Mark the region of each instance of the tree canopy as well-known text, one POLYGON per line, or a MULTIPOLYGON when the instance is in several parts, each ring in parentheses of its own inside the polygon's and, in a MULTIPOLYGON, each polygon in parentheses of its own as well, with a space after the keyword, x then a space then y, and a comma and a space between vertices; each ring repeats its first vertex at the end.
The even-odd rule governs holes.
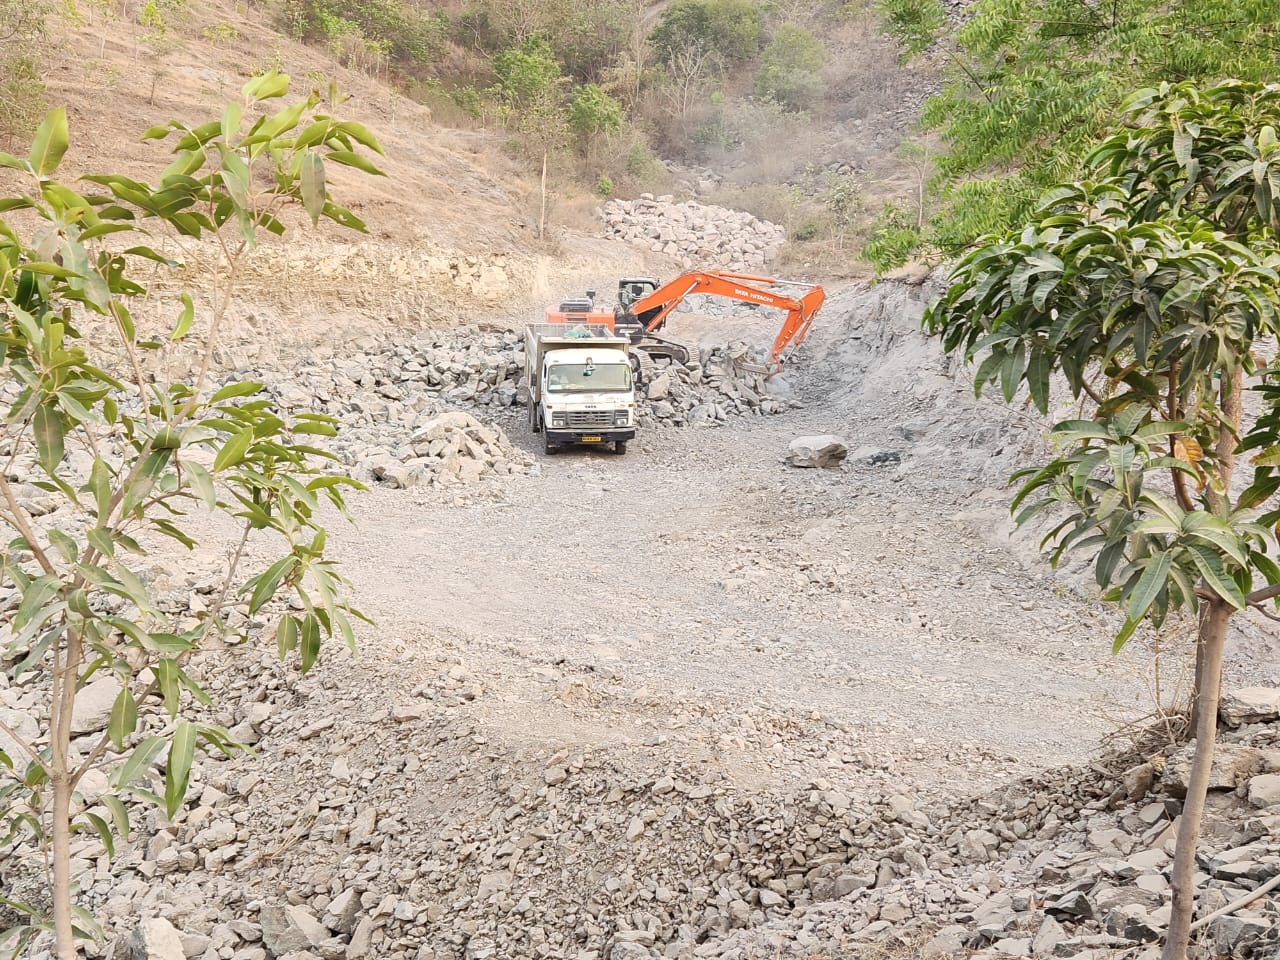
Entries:
POLYGON ((701 47, 729 61, 743 61, 754 57, 759 49, 762 22, 760 7, 752 0, 674 0, 664 10, 658 25, 652 33, 651 41, 661 60, 666 62, 679 52, 691 46, 701 47))
POLYGON ((1276 50, 1280 45, 1280 13, 1274 0, 1215 0, 1170 4, 1155 0, 1122 0, 1096 5, 1063 0, 975 0, 966 22, 955 30, 940 0, 882 0, 881 8, 910 56, 934 49, 948 57, 947 76, 941 91, 926 103, 923 125, 942 134, 947 149, 937 160, 943 206, 924 239, 951 253, 961 250, 982 234, 1020 224, 1031 212, 1040 193, 1050 185, 1076 176, 1086 155, 1117 128, 1123 101, 1130 91, 1162 82, 1215 82, 1224 77, 1263 82, 1274 74, 1276 50))
POLYGON ((1266 361, 1263 344, 1280 333, 1280 86, 1230 80, 1204 89, 1185 82, 1135 94, 1119 115, 1126 130, 1106 140, 1085 160, 1087 179, 1050 189, 1023 230, 986 238, 956 266, 948 292, 926 315, 927 329, 979 364, 974 387, 999 383, 1007 402, 1025 385, 1040 412, 1050 411, 1054 375, 1061 374, 1081 411, 1052 430, 1059 455, 1019 475, 1023 483, 1013 503, 1019 525, 1044 516, 1057 521, 1044 538, 1055 561, 1071 551, 1088 556, 1105 598, 1120 605, 1125 615, 1113 648, 1123 647, 1143 620, 1158 626, 1175 610, 1198 615, 1196 752, 1173 871, 1173 914, 1164 959, 1183 960, 1191 918, 1195 848, 1216 731, 1218 692, 1227 625, 1233 614, 1280 596, 1277 532, 1280 502, 1280 365, 1266 361), (1261 413, 1246 416, 1243 394, 1252 387, 1261 413), (1237 462, 1252 452, 1251 474, 1237 462))

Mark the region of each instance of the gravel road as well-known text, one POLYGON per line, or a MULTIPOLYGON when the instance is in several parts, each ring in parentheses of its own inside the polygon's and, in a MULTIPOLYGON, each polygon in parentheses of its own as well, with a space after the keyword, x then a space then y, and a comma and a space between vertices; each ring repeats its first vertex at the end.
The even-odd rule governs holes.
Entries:
MULTIPOLYGON (((356 502, 359 529, 338 533, 338 549, 364 606, 385 634, 418 635, 458 654, 468 671, 500 694, 487 721, 533 735, 543 724, 554 736, 558 699, 543 681, 549 669, 608 679, 611 700, 678 712, 697 707, 708 730, 734 728, 734 715, 761 710, 785 716, 820 717, 834 732, 838 756, 812 756, 814 776, 845 754, 912 767, 923 778, 1000 777, 1018 768, 1086 758, 1118 707, 1140 693, 1129 657, 1112 661, 1105 639, 1111 623, 1096 606, 1058 587, 1048 570, 1003 540, 1004 507, 991 492, 950 499, 920 495, 904 467, 856 464, 837 471, 799 471, 780 462, 791 437, 833 429, 826 407, 813 405, 777 417, 744 419, 722 429, 650 431, 623 457, 589 449, 540 458, 543 475, 513 482, 499 499, 476 498, 464 508, 413 492, 375 491, 356 502), (368 564, 372 556, 394 557, 392 563, 368 564)), ((576 725, 575 737, 614 736, 615 721, 576 725)), ((513 422, 512 439, 532 449, 532 438, 513 422)), ((747 762, 744 776, 757 777, 761 764, 747 762)))

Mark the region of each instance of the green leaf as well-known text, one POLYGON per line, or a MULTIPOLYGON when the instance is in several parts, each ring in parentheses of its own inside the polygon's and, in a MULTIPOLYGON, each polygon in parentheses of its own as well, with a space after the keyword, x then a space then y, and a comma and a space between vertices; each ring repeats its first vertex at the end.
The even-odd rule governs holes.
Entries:
POLYGON ((298 557, 291 554, 280 559, 261 575, 249 582, 254 585, 249 605, 249 611, 250 615, 256 614, 262 606, 273 598, 281 581, 299 562, 298 557))
POLYGON ((229 141, 239 132, 242 116, 241 106, 234 102, 230 102, 225 106, 221 124, 221 131, 223 138, 229 141))
POLYGON ((111 774, 110 784, 118 789, 129 786, 142 775, 166 744, 162 737, 154 735, 146 738, 135 748, 126 761, 111 774))
POLYGON ((43 404, 36 409, 33 422, 33 428, 40 465, 50 476, 54 475, 64 456, 64 429, 60 412, 52 404, 43 404))
POLYGON ((1217 595, 1237 609, 1244 609, 1247 604, 1242 592, 1233 579, 1226 574, 1220 556, 1206 548, 1191 544, 1188 549, 1197 568, 1207 584, 1217 595))
POLYGON ((29 155, 29 162, 32 169, 41 176, 48 176, 56 171, 69 146, 69 134, 66 109, 63 105, 49 112, 37 130, 29 155))
POLYGON ((126 740, 137 730, 137 705, 134 697, 129 687, 125 686, 117 696, 111 711, 108 730, 111 741, 117 751, 121 751, 126 740))
POLYGON ((302 421, 292 425, 290 429, 292 433, 302 435, 315 435, 331 437, 336 437, 339 431, 331 424, 307 421, 302 421))
POLYGON ((325 172, 323 160, 317 153, 309 152, 303 157, 301 176, 301 193, 303 205, 315 226, 322 214, 326 198, 325 172))
POLYGON ((222 182, 235 205, 242 210, 248 210, 250 206, 250 174, 247 166, 241 157, 232 150, 226 148, 222 149, 222 169, 219 174, 222 182))
POLYGON ((268 72, 252 78, 242 86, 242 92, 246 98, 253 100, 264 100, 282 96, 288 91, 289 77, 273 69, 268 72))
POLYGON ((114 858, 115 854, 114 840, 110 826, 99 816, 90 812, 85 812, 84 817, 91 824, 98 834, 106 850, 109 859, 114 858))
POLYGON ((97 801, 107 809, 111 817, 114 828, 119 837, 127 841, 130 830, 130 823, 127 811, 123 803, 118 796, 108 793, 100 796, 97 801))
POLYGON ((213 510, 216 506, 216 493, 213 478, 203 466, 193 461, 189 462, 184 461, 183 468, 194 490, 208 509, 213 510))
POLYGON ((252 427, 248 427, 230 438, 217 453, 213 467, 215 473, 236 465, 242 462, 254 438, 254 431, 252 427))
POLYGON ((74 562, 78 553, 78 546, 75 540, 62 531, 56 528, 50 528, 47 533, 48 540, 65 562, 69 563, 74 562))
POLYGON ((319 620, 315 614, 309 614, 303 619, 300 639, 301 671, 306 674, 315 663, 319 652, 321 640, 321 630, 319 620))
POLYGON ((170 336, 170 342, 180 341, 189 331, 194 319, 194 306, 191 296, 184 291, 181 295, 183 307, 173 331, 170 336))
POLYGON ((1149 559, 1134 589, 1130 595, 1127 610, 1127 620, 1138 622, 1144 617, 1159 594, 1165 587, 1172 562, 1172 554, 1167 551, 1149 559))
POLYGON ((252 395, 261 392, 265 386, 258 382, 231 382, 220 389, 210 398, 210 404, 217 404, 229 399, 252 395))
POLYGON ((375 164, 362 155, 346 150, 331 150, 326 152, 326 158, 340 164, 355 168, 372 175, 381 176, 386 176, 375 164))
POLYGON ((109 557, 114 557, 115 544, 109 531, 101 527, 95 527, 87 531, 86 537, 91 546, 104 556, 109 557))
POLYGON ((337 124, 336 132, 347 134, 357 142, 381 155, 384 151, 374 135, 360 123, 348 120, 337 124))
POLYGON ((170 744, 165 779, 164 806, 168 817, 173 818, 181 807, 185 799, 195 750, 197 733, 195 728, 190 722, 183 720, 178 722, 170 744))
POLYGON ((1131 637, 1135 630, 1139 621, 1131 620, 1126 620, 1121 629, 1113 640, 1112 651, 1113 656, 1117 655, 1131 637))
POLYGON ((297 619, 291 616, 283 616, 280 621, 277 631, 277 638, 278 656, 282 661, 288 653, 297 647, 299 631, 299 627, 297 619))
POLYGON ((155 662, 154 667, 157 683, 161 692, 165 707, 171 718, 176 717, 180 708, 180 681, 178 665, 172 658, 163 657, 155 662))

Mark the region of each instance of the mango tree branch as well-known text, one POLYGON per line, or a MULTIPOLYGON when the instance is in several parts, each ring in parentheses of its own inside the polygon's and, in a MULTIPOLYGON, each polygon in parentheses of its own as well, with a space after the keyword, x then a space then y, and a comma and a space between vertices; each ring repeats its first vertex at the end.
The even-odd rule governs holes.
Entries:
POLYGON ((33 555, 45 574, 55 575, 56 571, 52 563, 38 542, 35 531, 31 525, 29 516, 17 501, 7 476, 0 473, 0 493, 8 510, 7 520, 12 524, 27 543, 33 555))
POLYGON ((1280 873, 1264 884, 1234 901, 1192 923, 1189 930, 1193 932, 1209 924, 1215 920, 1228 915, 1247 906, 1251 903, 1280 886, 1280 873))
POLYGON ((36 763, 47 776, 49 772, 49 768, 45 761, 41 758, 35 748, 30 744, 5 722, 0 719, 0 733, 4 733, 36 763))
POLYGON ((1266 587, 1253 591, 1245 597, 1247 603, 1251 606, 1258 606, 1266 601, 1280 596, 1280 584, 1273 584, 1266 587))
POLYGON ((114 297, 110 302, 110 313, 114 322, 131 364, 147 424, 151 425, 152 419, 150 404, 147 397, 145 379, 141 368, 136 349, 132 341, 126 334, 124 322, 120 314, 121 304, 114 297))

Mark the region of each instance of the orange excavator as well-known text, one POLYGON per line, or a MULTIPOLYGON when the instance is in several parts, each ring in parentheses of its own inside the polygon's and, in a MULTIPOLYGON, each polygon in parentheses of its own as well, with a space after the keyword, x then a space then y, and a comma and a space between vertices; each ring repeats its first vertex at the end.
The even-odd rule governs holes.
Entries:
POLYGON ((562 301, 557 308, 547 308, 547 322, 606 324, 611 330, 628 335, 636 349, 652 356, 666 356, 686 364, 696 353, 687 345, 659 334, 671 313, 691 295, 712 295, 786 311, 786 317, 771 349, 766 372, 771 376, 779 372, 788 353, 802 343, 818 311, 826 300, 822 286, 746 274, 700 271, 684 274, 662 285, 653 278, 625 278, 619 281, 618 304, 612 312, 595 310, 595 291, 587 291, 587 297, 562 301), (763 289, 759 286, 803 288, 804 292, 797 299, 763 289))

